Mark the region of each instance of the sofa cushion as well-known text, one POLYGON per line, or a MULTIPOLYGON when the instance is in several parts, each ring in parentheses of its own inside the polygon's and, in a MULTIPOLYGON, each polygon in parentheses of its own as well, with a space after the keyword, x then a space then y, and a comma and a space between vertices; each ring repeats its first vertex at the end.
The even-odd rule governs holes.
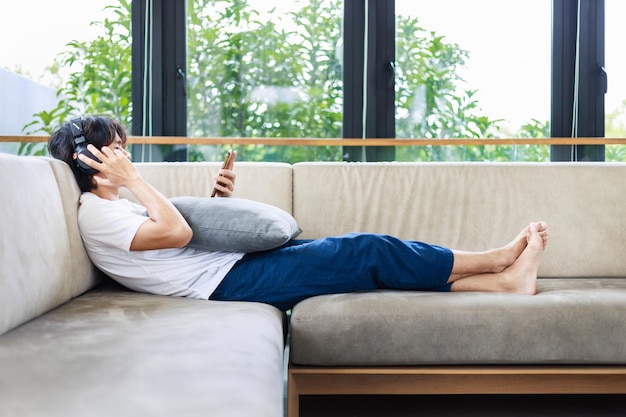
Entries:
POLYGON ((134 293, 112 284, 92 291, 4 335, 0 346, 0 415, 29 417, 110 416, 124 417, 149 416, 238 416, 283 417, 283 363, 285 315, 273 307, 258 303, 209 301, 134 293))
POLYGON ((481 251, 507 244, 528 222, 543 220, 549 222, 551 241, 544 255, 539 273, 543 277, 624 277, 626 269, 626 220, 626 163, 394 163, 354 163, 308 162, 294 164, 294 216, 303 230, 302 239, 359 231, 392 234, 404 239, 420 240, 461 250, 481 251))
POLYGON ((295 220, 288 212, 268 204, 240 198, 213 198, 191 197, 175 197, 170 200, 191 226, 193 233, 189 246, 202 248, 211 251, 220 251, 243 252, 248 253, 273 249, 284 244, 301 232, 295 220))
POLYGON ((337 366, 376 366, 449 364, 626 364, 626 278, 591 279, 570 279, 539 279, 538 295, 531 296, 491 293, 440 293, 385 291, 321 296, 302 301, 293 309, 291 319, 291 361, 298 365, 337 366))

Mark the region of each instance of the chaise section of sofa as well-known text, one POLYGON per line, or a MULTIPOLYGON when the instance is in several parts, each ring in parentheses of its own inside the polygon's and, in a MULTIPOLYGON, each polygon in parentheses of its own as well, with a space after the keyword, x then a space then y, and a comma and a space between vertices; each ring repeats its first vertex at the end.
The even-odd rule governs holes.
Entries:
POLYGON ((228 416, 282 416, 283 380, 284 318, 282 313, 271 307, 250 303, 222 303, 133 293, 111 284, 105 284, 0 337, 0 362, 2 369, 0 380, 0 416, 173 416, 223 415, 228 416))
MULTIPOLYGON (((218 302, 141 294, 124 289, 99 273, 90 262, 83 248, 76 222, 79 192, 70 169, 64 163, 46 158, 0 155, 0 379, 0 416, 50 417, 93 416, 240 416, 283 417, 283 359, 286 331, 286 317, 281 311, 263 304, 218 302)), ((138 164, 138 169, 153 185, 170 195, 210 195, 213 177, 221 165, 206 163, 191 164, 164 163, 160 164, 138 164)), ((238 177, 238 197, 255 198, 261 192, 267 201, 291 211, 291 166, 284 164, 262 164, 240 169, 251 174, 238 177), (268 179, 281 186, 274 189, 268 179)))
POLYGON ((415 163, 303 163, 294 165, 294 213, 307 238, 358 231, 398 235, 404 239, 421 240, 462 250, 480 251, 505 245, 530 221, 546 220, 551 234, 539 273, 538 295, 530 296, 494 293, 445 293, 382 291, 319 296, 303 301, 293 309, 290 323, 289 416, 298 416, 300 395, 383 394, 451 394, 626 393, 626 257, 622 256, 626 242, 626 164, 415 163))

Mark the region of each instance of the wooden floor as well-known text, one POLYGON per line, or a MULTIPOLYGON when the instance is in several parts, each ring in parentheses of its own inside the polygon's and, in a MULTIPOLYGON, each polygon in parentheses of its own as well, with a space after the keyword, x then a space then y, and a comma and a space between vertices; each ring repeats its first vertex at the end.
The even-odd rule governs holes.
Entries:
POLYGON ((419 396, 302 396, 300 404, 300 417, 407 417, 411 416, 428 417, 620 417, 626 416, 626 395, 495 395, 442 395, 419 396))

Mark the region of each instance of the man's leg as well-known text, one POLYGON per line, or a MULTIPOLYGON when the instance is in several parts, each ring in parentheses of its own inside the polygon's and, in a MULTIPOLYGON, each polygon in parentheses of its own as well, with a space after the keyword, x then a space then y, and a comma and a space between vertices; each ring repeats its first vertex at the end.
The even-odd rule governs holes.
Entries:
POLYGON ((315 295, 386 289, 433 291, 476 291, 509 291, 519 292, 517 288, 509 288, 502 283, 512 281, 526 263, 520 262, 521 255, 531 247, 530 242, 538 240, 542 251, 544 244, 542 234, 547 238, 547 231, 542 223, 542 233, 533 224, 533 231, 524 231, 505 247, 480 253, 460 252, 437 246, 415 241, 403 241, 392 236, 365 234, 354 234, 303 242, 292 242, 284 247, 269 251, 246 255, 227 275, 210 298, 217 300, 232 300, 265 302, 286 310, 301 300, 315 295), (498 280, 499 274, 504 279, 498 280))

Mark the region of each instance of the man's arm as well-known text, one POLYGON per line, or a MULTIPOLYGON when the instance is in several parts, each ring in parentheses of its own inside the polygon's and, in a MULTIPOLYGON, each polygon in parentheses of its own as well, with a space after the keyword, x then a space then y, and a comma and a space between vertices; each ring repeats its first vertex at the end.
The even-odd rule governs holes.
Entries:
POLYGON ((140 177, 127 186, 131 192, 147 210, 149 219, 140 226, 135 235, 131 243, 130 250, 135 251, 182 247, 189 243, 193 235, 192 230, 183 217, 173 205, 157 190, 140 177))
POLYGON ((120 148, 103 147, 101 151, 89 144, 88 148, 101 162, 99 163, 89 158, 79 155, 85 163, 101 171, 93 176, 98 186, 94 193, 102 198, 114 199, 118 197, 119 187, 126 187, 139 201, 147 210, 149 219, 144 222, 137 231, 130 246, 130 250, 149 250, 180 247, 184 246, 191 240, 193 232, 183 217, 167 198, 142 178, 130 160, 128 152, 120 148))

